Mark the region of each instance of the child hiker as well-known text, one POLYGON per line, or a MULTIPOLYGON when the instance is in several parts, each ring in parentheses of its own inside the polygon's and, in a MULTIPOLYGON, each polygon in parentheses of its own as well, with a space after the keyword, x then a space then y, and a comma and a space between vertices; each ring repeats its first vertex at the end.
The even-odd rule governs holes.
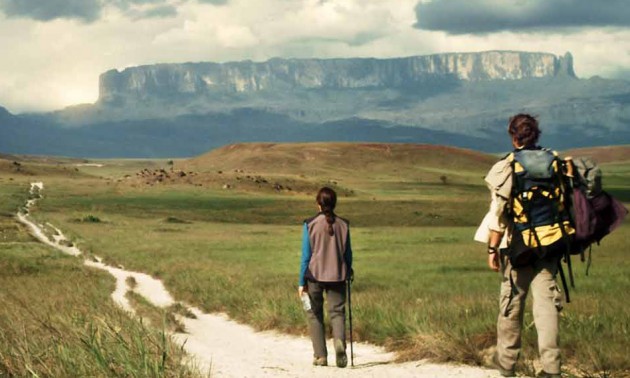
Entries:
POLYGON ((305 221, 303 226, 302 253, 298 293, 300 297, 307 294, 307 314, 309 322, 309 327, 314 353, 313 366, 327 366, 327 353, 323 309, 325 292, 328 306, 327 310, 332 328, 337 367, 343 368, 347 366, 345 327, 346 282, 352 274, 352 253, 350 239, 349 222, 337 216, 334 212, 337 200, 335 191, 327 187, 319 189, 316 199, 319 210, 317 215, 305 221))

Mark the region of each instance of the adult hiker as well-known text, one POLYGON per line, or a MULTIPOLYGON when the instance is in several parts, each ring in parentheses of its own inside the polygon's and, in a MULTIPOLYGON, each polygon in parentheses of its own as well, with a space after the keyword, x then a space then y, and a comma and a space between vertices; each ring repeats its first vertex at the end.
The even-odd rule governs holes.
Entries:
POLYGON ((510 119, 508 130, 515 151, 492 166, 485 179, 491 193, 490 210, 484 221, 488 231, 488 266, 495 271, 501 271, 502 277, 500 292, 500 310, 497 323, 497 346, 493 361, 502 376, 515 376, 515 368, 521 347, 521 331, 527 294, 531 289, 533 300, 533 315, 538 337, 538 347, 542 366, 541 377, 560 377, 561 360, 558 339, 559 312, 562 307, 562 297, 556 281, 560 260, 568 244, 567 236, 574 232, 565 216, 562 201, 563 190, 561 180, 555 179, 562 169, 560 160, 553 151, 541 148, 537 144, 541 132, 536 118, 527 114, 517 114, 510 119))
POLYGON ((349 222, 334 213, 337 200, 335 191, 327 187, 322 187, 317 194, 316 201, 319 211, 317 215, 304 221, 303 232, 301 265, 299 277, 298 295, 306 300, 306 308, 314 354, 313 366, 327 366, 327 351, 325 333, 323 308, 324 302, 324 292, 326 293, 327 309, 332 329, 337 366, 342 368, 347 366, 346 342, 345 333, 345 316, 346 284, 352 273, 352 252, 350 240, 349 222), (309 295, 305 299, 302 295, 309 295))

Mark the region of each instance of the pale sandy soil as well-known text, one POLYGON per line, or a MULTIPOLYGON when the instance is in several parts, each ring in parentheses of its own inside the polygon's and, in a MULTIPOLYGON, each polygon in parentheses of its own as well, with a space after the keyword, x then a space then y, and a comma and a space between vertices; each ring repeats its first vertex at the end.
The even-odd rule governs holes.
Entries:
MULTIPOLYGON (((308 338, 286 335, 275 332, 257 332, 250 327, 233 321, 223 314, 207 314, 196 308, 182 304, 195 315, 196 319, 182 317, 178 318, 185 325, 186 333, 176 333, 172 335, 174 340, 185 348, 190 357, 189 363, 197 367, 205 374, 215 377, 434 377, 459 377, 464 378, 501 377, 496 371, 470 366, 434 364, 421 361, 402 363, 393 363, 393 355, 374 345, 354 343, 354 368, 339 369, 334 366, 334 349, 329 344, 329 367, 313 367, 311 342, 308 338)), ((132 314, 136 313, 125 295, 130 291, 140 294, 155 306, 166 307, 176 303, 161 281, 143 273, 129 271, 104 264, 98 257, 95 261, 86 258, 85 265, 106 271, 116 279, 116 287, 111 297, 118 306, 132 314), (136 283, 132 289, 127 283, 128 277, 133 277, 136 283)), ((31 221, 27 211, 38 199, 28 201, 25 210, 18 213, 18 218, 38 240, 63 252, 78 257, 83 253, 75 246, 67 247, 67 241, 62 232, 51 225, 55 233, 51 241, 43 231, 43 226, 31 221)), ((35 194, 43 191, 43 183, 32 183, 31 193, 35 194)))

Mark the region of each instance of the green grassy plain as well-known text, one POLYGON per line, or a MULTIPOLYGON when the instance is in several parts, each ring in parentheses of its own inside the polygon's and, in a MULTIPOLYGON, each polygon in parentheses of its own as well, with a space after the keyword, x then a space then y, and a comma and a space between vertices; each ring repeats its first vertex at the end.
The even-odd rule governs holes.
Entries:
MULTIPOLYGON (((85 251, 103 257, 105 261, 161 277, 175 298, 209 311, 225 311, 232 317, 260 329, 277 329, 291 333, 306 334, 306 322, 296 295, 302 220, 316 212, 312 189, 331 182, 353 192, 339 199, 338 214, 351 220, 356 279, 353 286, 354 339, 373 342, 398 352, 400 360, 424 358, 482 364, 485 350, 494 344, 500 277, 487 268, 484 246, 472 241, 474 230, 487 208, 488 195, 481 178, 489 167, 489 160, 474 160, 468 155, 453 157, 475 162, 461 170, 449 164, 447 172, 440 170, 444 157, 432 160, 432 154, 371 164, 369 171, 353 160, 353 169, 337 170, 326 161, 314 165, 312 176, 280 169, 275 173, 269 160, 249 166, 232 155, 223 166, 218 155, 212 155, 212 165, 196 184, 143 185, 137 181, 112 181, 117 169, 110 167, 105 176, 81 169, 73 179, 44 175, 44 198, 33 212, 34 217, 57 225, 85 251), (304 191, 279 192, 251 184, 240 186, 237 178, 251 172, 275 180, 302 182, 304 191), (236 184, 233 190, 220 189, 227 179, 236 184), (101 222, 85 222, 91 215, 101 222), (233 173, 238 167, 247 173, 233 173)), ((630 362, 626 355, 630 330, 630 310, 626 304, 630 282, 628 257, 630 226, 625 225, 593 251, 594 264, 587 278, 583 264, 574 263, 577 288, 572 291, 572 303, 565 306, 561 322, 561 340, 564 362, 579 376, 621 376, 630 373, 630 362)), ((604 165, 606 187, 622 199, 629 191, 630 170, 625 162, 604 165)), ((536 356, 536 335, 530 311, 525 318, 522 372, 531 372, 530 363, 536 356)), ((19 185, 2 180, 0 184, 27 189, 26 181, 19 185)), ((14 200, 20 202, 20 190, 15 190, 14 200)), ((120 174, 130 174, 127 166, 120 174)))
POLYGON ((109 275, 83 266, 80 259, 63 255, 37 242, 15 221, 14 214, 28 197, 30 175, 12 174, 0 174, 0 277, 0 375, 4 377, 69 377, 73 376, 90 377, 120 376, 133 377, 191 377, 199 374, 181 364, 185 354, 158 328, 149 327, 118 309, 109 297, 114 288, 114 280, 109 275))

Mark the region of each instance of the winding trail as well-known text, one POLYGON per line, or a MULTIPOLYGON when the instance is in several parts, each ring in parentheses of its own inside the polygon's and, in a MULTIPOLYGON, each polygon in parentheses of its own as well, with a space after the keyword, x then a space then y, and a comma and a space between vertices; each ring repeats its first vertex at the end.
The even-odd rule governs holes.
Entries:
MULTIPOLYGON (((355 342, 355 367, 343 369, 328 367, 314 367, 310 365, 312 352, 309 338, 286 335, 275 332, 256 332, 253 328, 233 321, 223 314, 206 314, 199 309, 179 302, 195 315, 196 319, 177 317, 184 325, 187 333, 172 333, 173 339, 183 347, 190 357, 189 363, 205 374, 221 377, 336 377, 457 377, 465 378, 500 377, 496 371, 461 365, 443 365, 422 362, 393 363, 394 355, 377 346, 355 342)), ((117 305, 131 314, 136 313, 125 295, 131 290, 142 296, 155 306, 166 307, 176 303, 161 281, 143 273, 129 271, 104 264, 97 256, 95 261, 88 259, 83 260, 86 266, 107 271, 116 279, 116 287, 111 297, 117 305), (133 277, 137 284, 132 288, 127 283, 128 277, 133 277)), ((40 199, 44 186, 41 182, 31 183, 31 198, 17 215, 18 220, 27 226, 33 236, 40 241, 69 255, 80 257, 84 254, 67 239, 60 230, 47 223, 55 232, 51 239, 44 232, 44 226, 33 221, 29 215, 30 208, 40 199)), ((334 366, 334 353, 330 353, 329 363, 334 366)), ((330 344, 329 351, 335 351, 330 344)))

